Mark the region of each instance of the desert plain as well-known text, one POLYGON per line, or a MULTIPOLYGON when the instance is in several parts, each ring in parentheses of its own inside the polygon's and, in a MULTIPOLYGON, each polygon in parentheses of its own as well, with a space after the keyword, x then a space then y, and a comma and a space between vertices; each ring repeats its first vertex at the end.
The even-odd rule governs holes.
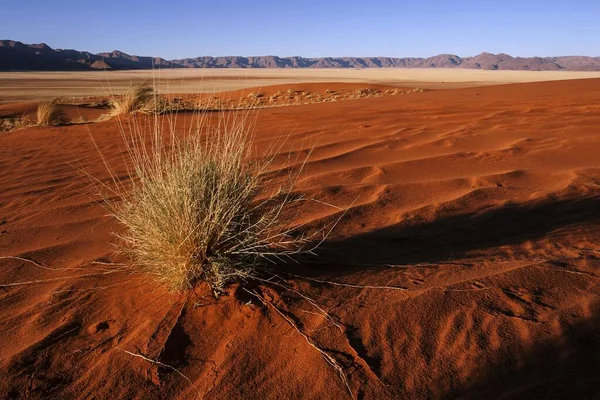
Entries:
MULTIPOLYGON (((58 97, 70 121, 57 126, 30 126, 0 132, 0 398, 140 398, 228 399, 301 398, 307 399, 596 398, 600 395, 600 73, 443 70, 175 70, 167 71, 0 73, 0 119, 34 114, 39 100, 58 97), (287 138, 271 173, 285 177, 288 169, 279 161, 312 151, 293 191, 316 201, 300 203, 295 223, 310 227, 342 217, 312 257, 277 267, 294 290, 261 290, 276 309, 260 303, 240 287, 261 288, 261 282, 234 283, 217 300, 202 285, 188 293, 171 292, 140 271, 109 268, 123 259, 113 247, 120 227, 93 193, 87 174, 104 183, 110 180, 106 163, 124 180, 128 179, 120 128, 133 123, 133 117, 103 118, 107 111, 102 103, 75 99, 122 93, 129 84, 154 81, 159 92, 173 96, 202 92, 230 98, 278 98, 284 95, 290 101, 267 103, 254 111, 256 150, 266 149, 283 134, 287 138)), ((191 113, 181 109, 174 124, 184 130, 191 113)), ((207 116, 207 124, 216 123, 217 115, 245 112, 230 109, 207 116)))
POLYGON ((286 69, 245 69, 227 68, 223 69, 201 68, 191 69, 181 69, 110 71, 92 71, 70 72, 55 71, 41 72, 0 72, 0 102, 19 100, 65 97, 103 96, 122 93, 132 84, 152 84, 160 93, 185 93, 222 92, 274 85, 287 85, 296 83, 320 83, 335 82, 381 84, 390 86, 436 88, 452 88, 573 79, 600 78, 600 71, 522 71, 502 70, 498 71, 442 68, 431 69, 415 68, 338 69, 334 68, 286 69))

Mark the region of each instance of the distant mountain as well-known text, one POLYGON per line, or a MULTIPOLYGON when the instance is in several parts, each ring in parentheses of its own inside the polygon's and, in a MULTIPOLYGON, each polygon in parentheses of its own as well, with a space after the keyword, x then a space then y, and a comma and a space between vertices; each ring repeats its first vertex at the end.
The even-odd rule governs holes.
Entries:
POLYGON ((346 57, 334 58, 330 57, 320 58, 289 57, 283 58, 275 56, 245 57, 202 57, 173 60, 174 63, 193 68, 437 68, 447 68, 458 67, 464 60, 454 55, 440 55, 429 58, 401 58, 379 57, 346 57))
POLYGON ((168 61, 162 58, 134 56, 118 51, 95 54, 83 51, 54 49, 43 43, 28 45, 17 41, 0 40, 0 71, 21 70, 111 70, 169 68, 461 68, 491 70, 532 70, 539 71, 558 70, 581 71, 600 71, 600 57, 571 56, 559 57, 513 57, 507 54, 497 54, 483 53, 474 57, 460 57, 449 53, 427 58, 356 57, 333 57, 315 58, 266 56, 248 57, 231 56, 219 57, 204 57, 188 58, 168 61))
POLYGON ((528 58, 514 57, 503 53, 499 54, 483 53, 475 57, 465 58, 460 66, 462 68, 492 70, 533 70, 537 71, 560 70, 583 71, 600 71, 600 57, 567 56, 565 57, 532 57, 528 58))
POLYGON ((182 66, 158 57, 148 57, 132 56, 117 50, 110 53, 100 53, 95 55, 98 57, 112 69, 150 69, 159 67, 162 68, 169 68, 182 67, 182 66))
POLYGON ((87 52, 72 50, 53 49, 44 43, 28 45, 17 41, 5 40, 0 40, 0 70, 4 71, 13 70, 83 70, 106 69, 150 69, 154 67, 169 68, 182 67, 161 58, 131 56, 119 51, 107 53, 94 54, 87 52))

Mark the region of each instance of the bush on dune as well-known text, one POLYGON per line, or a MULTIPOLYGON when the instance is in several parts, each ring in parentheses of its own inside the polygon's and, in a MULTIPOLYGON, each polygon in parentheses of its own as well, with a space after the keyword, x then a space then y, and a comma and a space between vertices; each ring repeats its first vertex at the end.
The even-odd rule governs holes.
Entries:
MULTIPOLYGON (((115 189, 98 180, 93 180, 104 188, 105 199, 112 214, 124 228, 118 234, 122 251, 130 256, 134 266, 150 274, 173 290, 180 291, 190 290, 201 284, 208 285, 216 298, 223 293, 227 285, 234 281, 257 281, 276 290, 290 291, 307 302, 317 313, 338 326, 329 314, 312 299, 298 290, 265 264, 311 252, 326 238, 325 227, 308 234, 298 234, 299 226, 294 226, 289 218, 290 206, 303 197, 292 194, 292 188, 312 151, 299 151, 297 155, 307 154, 303 164, 288 154, 288 160, 281 170, 291 171, 282 184, 270 170, 276 151, 267 152, 267 156, 256 159, 253 145, 252 124, 248 123, 247 114, 224 112, 214 125, 213 114, 195 113, 197 119, 185 136, 181 135, 172 119, 139 117, 155 123, 150 136, 135 116, 126 124, 119 124, 126 145, 130 163, 129 179, 124 185, 116 174, 111 173, 115 189), (207 126, 202 124, 210 118, 213 123, 207 126), (292 163, 300 167, 291 168, 292 163)), ((325 350, 312 343, 297 324, 258 290, 241 287, 261 303, 272 308, 316 350, 338 374, 351 395, 351 390, 341 364, 325 350)), ((330 233, 338 220, 327 227, 330 233)), ((344 283, 330 282, 336 286, 344 283)))
POLYGON ((193 133, 183 137, 172 134, 163 142, 163 132, 156 133, 150 145, 144 145, 139 132, 131 135, 127 140, 133 175, 132 187, 127 190, 119 190, 118 201, 110 203, 113 214, 125 229, 119 235, 124 252, 129 254, 135 264, 175 290, 190 289, 200 282, 206 282, 217 297, 229 281, 252 278, 256 269, 265 260, 272 260, 298 253, 308 241, 309 237, 292 237, 281 221, 282 210, 292 201, 288 191, 276 190, 265 198, 265 187, 269 182, 265 173, 270 163, 269 156, 260 161, 251 161, 252 137, 249 126, 244 118, 220 122, 217 128, 205 133, 193 133))
POLYGON ((25 128, 36 124, 31 121, 24 116, 20 116, 18 117, 9 117, 0 119, 0 132, 6 131, 10 131, 18 129, 25 128))
POLYGON ((112 115, 126 115, 136 113, 143 113, 148 114, 161 112, 160 101, 158 97, 155 93, 152 87, 144 85, 131 85, 121 97, 114 97, 109 100, 109 107, 110 105, 112 115))
POLYGON ((37 124, 42 126, 59 125, 65 122, 66 117, 64 113, 58 104, 54 101, 46 101, 39 103, 36 116, 37 118, 37 124))

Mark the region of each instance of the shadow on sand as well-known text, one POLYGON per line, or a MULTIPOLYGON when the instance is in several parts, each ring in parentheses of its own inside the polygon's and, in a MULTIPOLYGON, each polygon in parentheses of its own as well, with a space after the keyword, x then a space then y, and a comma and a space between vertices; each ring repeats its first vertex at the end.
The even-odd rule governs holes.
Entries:
POLYGON ((472 253, 485 249, 504 245, 517 244, 542 238, 558 230, 579 227, 589 227, 600 224, 600 196, 587 196, 574 199, 516 204, 509 204, 497 209, 441 218, 431 222, 412 224, 400 224, 338 240, 325 242, 318 251, 318 257, 310 258, 302 263, 303 274, 344 273, 349 270, 390 265, 407 265, 421 263, 434 263, 449 262, 461 258, 467 253, 472 253))
POLYGON ((467 385, 448 394, 447 398, 459 399, 600 399, 600 304, 595 305, 593 318, 571 325, 563 324, 564 333, 552 341, 538 344, 518 355, 519 360, 504 360, 495 365, 481 366, 482 370, 480 377, 467 385))
MULTIPOLYGON (((411 264, 426 263, 461 262, 480 251, 506 245, 515 245, 556 235, 558 239, 568 233, 576 240, 581 235, 598 238, 600 234, 593 236, 594 230, 600 230, 600 196, 583 196, 578 198, 556 199, 520 204, 509 204, 497 209, 488 209, 480 212, 446 217, 424 223, 405 223, 323 244, 318 257, 296 266, 289 266, 295 274, 309 277, 348 275, 390 265, 406 265, 409 269, 411 264)), ((600 303, 592 307, 592 318, 581 322, 559 321, 565 333, 546 342, 531 344, 531 348, 515 354, 497 354, 495 363, 480 366, 481 373, 470 382, 447 393, 445 398, 484 399, 580 399, 600 398, 600 303)), ((588 256, 597 260, 600 268, 600 254, 588 256)))
MULTIPOLYGON (((335 241, 325 243, 319 253, 319 261, 309 261, 300 274, 307 276, 350 274, 354 271, 363 271, 388 265, 407 265, 421 263, 437 263, 458 261, 485 249, 537 240, 559 232, 580 230, 588 233, 592 229, 600 229, 600 196, 584 196, 584 197, 507 205, 497 209, 442 218, 431 222, 412 224, 401 224, 335 241)), ((578 323, 561 321, 564 332, 561 336, 545 343, 533 343, 531 348, 521 353, 511 355, 516 359, 499 358, 495 364, 481 367, 481 374, 471 382, 448 393, 446 398, 485 399, 581 399, 600 398, 600 303, 592 307, 594 317, 578 323)), ((600 265, 600 255, 594 257, 600 265)))

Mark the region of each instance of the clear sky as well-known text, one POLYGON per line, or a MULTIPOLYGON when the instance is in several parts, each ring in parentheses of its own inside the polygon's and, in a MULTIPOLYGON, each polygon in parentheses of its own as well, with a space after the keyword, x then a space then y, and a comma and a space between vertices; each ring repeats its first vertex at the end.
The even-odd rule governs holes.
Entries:
POLYGON ((490 0, 421 1, 357 0, 228 0, 198 1, 178 0, 166 1, 92 0, 0 0, 0 39, 11 39, 29 43, 45 42, 52 47, 85 50, 95 53, 117 49, 130 54, 159 56, 169 59, 209 55, 266 55, 318 57, 327 56, 358 56, 423 57, 446 53, 471 56, 485 51, 495 53, 503 52, 516 56, 600 55, 600 0, 490 0))

